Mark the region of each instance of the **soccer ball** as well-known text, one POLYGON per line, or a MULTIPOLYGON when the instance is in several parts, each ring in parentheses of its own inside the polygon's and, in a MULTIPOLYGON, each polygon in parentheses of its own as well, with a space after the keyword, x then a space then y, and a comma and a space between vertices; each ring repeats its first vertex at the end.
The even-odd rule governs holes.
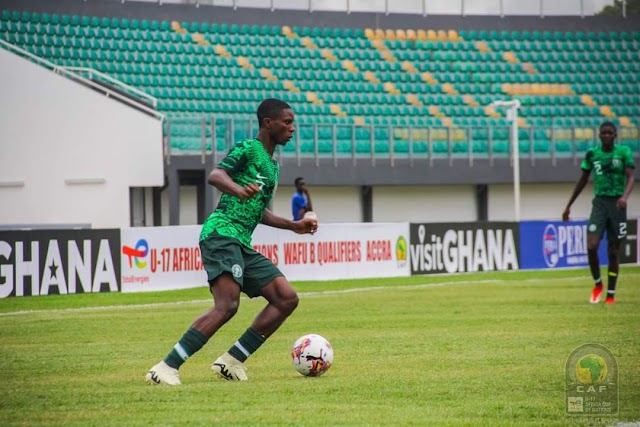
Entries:
POLYGON ((318 217, 316 213, 312 211, 308 211, 304 214, 303 218, 310 218, 314 220, 318 220, 318 217))
POLYGON ((314 377, 322 375, 331 367, 333 360, 333 346, 323 337, 316 334, 307 334, 296 340, 291 351, 292 361, 295 368, 299 373, 305 376, 314 377))

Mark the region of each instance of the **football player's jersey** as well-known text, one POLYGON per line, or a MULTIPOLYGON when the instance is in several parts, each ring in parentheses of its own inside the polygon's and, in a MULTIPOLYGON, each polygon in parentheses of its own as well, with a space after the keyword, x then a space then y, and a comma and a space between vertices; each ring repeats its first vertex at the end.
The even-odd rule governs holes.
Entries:
POLYGON ((626 179, 625 170, 627 167, 634 168, 633 158, 629 147, 617 145, 614 145, 612 150, 607 152, 602 150, 601 146, 590 148, 581 164, 581 169, 585 171, 592 171, 594 179, 594 192, 596 196, 611 196, 618 197, 623 195, 626 184, 626 179))
POLYGON ((251 235, 261 220, 264 211, 275 194, 279 180, 280 165, 266 150, 261 142, 255 139, 239 141, 230 150, 225 158, 216 167, 226 170, 235 183, 243 187, 253 182, 258 184, 260 188, 260 193, 248 199, 243 200, 228 194, 222 195, 216 208, 203 225, 200 236, 200 240, 204 240, 213 232, 226 236, 236 238, 244 245, 251 248, 251 235))

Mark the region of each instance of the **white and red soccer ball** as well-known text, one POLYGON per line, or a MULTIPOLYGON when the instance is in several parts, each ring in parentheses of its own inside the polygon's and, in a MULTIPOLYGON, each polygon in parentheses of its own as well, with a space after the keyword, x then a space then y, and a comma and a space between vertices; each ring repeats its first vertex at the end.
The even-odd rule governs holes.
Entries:
POLYGON ((299 373, 305 376, 314 377, 322 375, 331 367, 333 360, 333 346, 323 337, 316 334, 307 334, 296 340, 291 351, 292 361, 295 368, 299 373))

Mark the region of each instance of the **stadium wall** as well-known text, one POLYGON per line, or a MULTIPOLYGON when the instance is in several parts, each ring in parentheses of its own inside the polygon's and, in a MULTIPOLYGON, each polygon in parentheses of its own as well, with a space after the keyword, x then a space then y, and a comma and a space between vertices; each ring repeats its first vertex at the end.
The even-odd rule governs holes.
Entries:
MULTIPOLYGON (((447 222, 477 221, 477 207, 473 187, 469 185, 430 185, 428 186, 387 186, 373 187, 373 222, 384 222, 420 221, 427 217, 430 221, 447 222)), ((314 209, 324 223, 359 222, 363 220, 359 187, 349 186, 316 186, 313 182, 309 181, 314 209)), ((521 186, 521 220, 548 220, 559 219, 575 184, 556 183, 554 184, 527 184, 521 186)), ((511 221, 514 217, 514 207, 513 188, 512 184, 497 184, 488 187, 488 221, 511 221)), ((197 225, 197 197, 195 186, 182 186, 180 192, 180 225, 197 225)), ((271 210, 277 214, 286 217, 290 216, 290 200, 294 190, 293 185, 279 185, 271 210)), ((572 206, 572 219, 587 219, 590 213, 593 188, 591 182, 572 206)), ((628 213, 629 218, 640 217, 640 196, 632 193, 628 213)), ((162 225, 169 225, 169 201, 165 194, 162 203, 162 225)), ((580 173, 577 167, 574 172, 577 179, 580 173)))
POLYGON ((0 217, 2 226, 26 224, 86 224, 100 228, 125 226, 130 224, 130 187, 161 186, 164 182, 164 169, 162 145, 162 126, 160 121, 18 56, 2 49, 0 53, 0 92, 3 98, 0 107, 0 217))

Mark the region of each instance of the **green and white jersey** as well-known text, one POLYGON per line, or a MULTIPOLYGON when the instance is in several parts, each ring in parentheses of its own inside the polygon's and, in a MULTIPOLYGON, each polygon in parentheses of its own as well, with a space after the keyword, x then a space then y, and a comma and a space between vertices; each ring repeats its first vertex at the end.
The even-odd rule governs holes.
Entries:
POLYGON ((251 241, 252 233, 260 222, 264 211, 275 194, 279 180, 280 165, 266 150, 261 142, 255 139, 249 139, 236 143, 217 167, 226 170, 235 183, 243 187, 253 182, 258 183, 262 191, 250 199, 243 200, 228 194, 222 195, 216 208, 203 225, 200 236, 200 240, 204 240, 213 232, 237 239, 245 246, 251 248, 251 241))
POLYGON ((601 146, 590 148, 581 164, 581 169, 585 171, 593 171, 594 183, 594 191, 596 196, 608 196, 619 197, 623 195, 626 184, 625 168, 629 167, 634 168, 633 158, 630 148, 625 146, 614 145, 612 150, 608 152, 603 151, 601 146))

